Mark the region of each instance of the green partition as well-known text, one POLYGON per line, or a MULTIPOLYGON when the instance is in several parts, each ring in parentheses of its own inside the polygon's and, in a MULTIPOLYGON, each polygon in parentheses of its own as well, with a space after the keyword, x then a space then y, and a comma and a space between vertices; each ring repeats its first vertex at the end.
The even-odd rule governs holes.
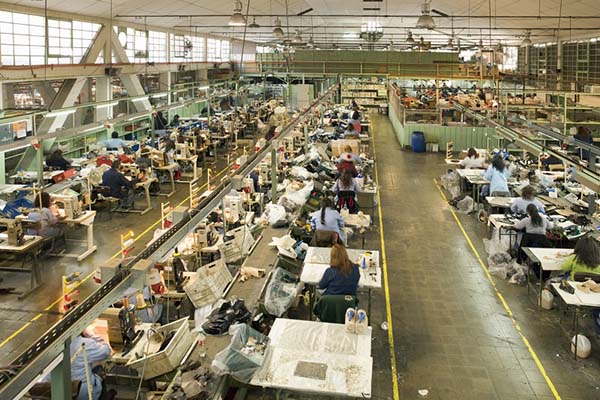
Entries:
POLYGON ((472 147, 481 148, 488 148, 495 145, 495 140, 493 137, 496 131, 492 128, 482 127, 450 126, 445 126, 434 124, 419 124, 407 123, 404 127, 395 113, 394 107, 388 107, 389 113, 389 118, 394 128, 398 140, 402 147, 410 146, 412 133, 416 131, 424 132, 426 142, 435 142, 439 144, 440 151, 445 151, 447 142, 454 141, 454 148, 458 150, 472 147))

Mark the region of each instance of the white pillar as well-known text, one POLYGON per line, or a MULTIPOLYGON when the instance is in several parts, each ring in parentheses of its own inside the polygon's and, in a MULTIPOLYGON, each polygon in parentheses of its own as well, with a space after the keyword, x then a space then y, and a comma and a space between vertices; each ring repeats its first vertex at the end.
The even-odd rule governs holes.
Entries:
MULTIPOLYGON (((111 77, 108 76, 96 77, 96 102, 103 102, 107 101, 112 100, 111 77)), ((95 121, 104 121, 113 118, 113 109, 112 105, 107 107, 96 107, 96 114, 95 121)))

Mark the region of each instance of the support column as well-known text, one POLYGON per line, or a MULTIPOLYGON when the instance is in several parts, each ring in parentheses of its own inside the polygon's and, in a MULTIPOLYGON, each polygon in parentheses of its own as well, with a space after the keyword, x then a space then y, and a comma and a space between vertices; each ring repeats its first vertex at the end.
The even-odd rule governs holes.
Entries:
POLYGON ((272 198, 271 200, 274 205, 277 198, 277 151, 278 143, 272 143, 271 158, 271 176, 272 194, 272 198))
MULTIPOLYGON (((111 77, 106 76, 96 77, 96 101, 100 102, 112 100, 111 77)), ((113 107, 96 107, 95 121, 102 121, 110 119, 113 117, 113 107)))
POLYGON ((50 375, 51 379, 51 398, 56 399, 68 399, 72 398, 71 387, 71 377, 70 346, 71 340, 69 339, 64 342, 63 357, 61 362, 57 367, 53 369, 50 375))
MULTIPOLYGON (((162 92, 168 92, 171 90, 172 84, 172 73, 170 72, 165 72, 167 73, 163 73, 159 74, 159 91, 162 92)), ((172 104, 175 100, 172 96, 169 92, 167 104, 172 104)))
POLYGON ((2 84, 2 110, 7 109, 15 108, 14 95, 14 85, 13 83, 10 83, 6 84, 2 84))

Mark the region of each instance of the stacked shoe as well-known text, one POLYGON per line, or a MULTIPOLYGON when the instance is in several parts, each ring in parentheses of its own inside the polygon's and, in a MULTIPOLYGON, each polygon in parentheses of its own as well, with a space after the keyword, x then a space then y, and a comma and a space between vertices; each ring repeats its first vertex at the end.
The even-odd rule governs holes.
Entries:
POLYGON ((352 333, 363 334, 367 332, 368 326, 368 319, 367 314, 364 310, 360 309, 348 308, 345 314, 345 327, 348 332, 352 333))
POLYGON ((202 326, 203 331, 208 335, 222 335, 228 332, 230 326, 235 323, 245 323, 251 316, 251 314, 244 304, 244 300, 235 298, 234 299, 226 301, 219 307, 214 309, 209 316, 207 321, 202 326))

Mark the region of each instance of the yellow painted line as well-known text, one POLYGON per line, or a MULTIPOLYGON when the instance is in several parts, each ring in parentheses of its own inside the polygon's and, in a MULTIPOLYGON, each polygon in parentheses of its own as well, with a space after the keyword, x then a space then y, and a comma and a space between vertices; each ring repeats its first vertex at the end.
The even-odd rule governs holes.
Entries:
MULTIPOLYGON (((474 254, 496 294, 510 318, 514 326, 534 361, 540 372, 544 378, 553 395, 556 400, 560 400, 561 398, 556 388, 526 336, 523 333, 519 324, 516 320, 512 311, 504 297, 497 287, 487 267, 483 261, 454 210, 450 208, 452 214, 462 233, 474 254)), ((447 198, 436 180, 434 178, 434 182, 442 197, 446 203, 448 202, 447 198)))
MULTIPOLYGON (((61 296, 45 308, 43 313, 40 313, 36 315, 4 340, 0 344, 0 348, 1 348, 13 340, 27 328, 44 315, 48 311, 60 303, 63 297, 61 296)), ((161 223, 161 217, 154 223, 145 230, 134 239, 134 243, 140 239, 152 229, 161 223)), ((94 270, 82 279, 73 289, 74 290, 95 275, 95 270, 94 270)), ((233 165, 234 161, 211 178, 216 178, 221 175, 233 165)), ((121 251, 120 250, 112 256, 109 261, 121 255, 121 251)), ((180 206, 189 201, 189 196, 177 205, 180 206)), ((206 183, 199 188, 200 190, 206 187, 208 183, 206 183)))
MULTIPOLYGON (((390 298, 388 271, 387 270, 387 261, 384 234, 384 230, 381 205, 381 198, 380 191, 378 188, 377 192, 377 196, 379 224, 381 247, 382 265, 384 281, 384 288, 386 307, 386 317, 388 325, 388 339, 390 358, 392 379, 393 399, 400 400, 399 391, 397 367, 394 342, 393 327, 390 298)), ((375 182, 379 188, 379 182, 375 143, 374 138, 375 133, 373 132, 371 136, 373 152, 373 157, 375 161, 374 168, 375 182)))

